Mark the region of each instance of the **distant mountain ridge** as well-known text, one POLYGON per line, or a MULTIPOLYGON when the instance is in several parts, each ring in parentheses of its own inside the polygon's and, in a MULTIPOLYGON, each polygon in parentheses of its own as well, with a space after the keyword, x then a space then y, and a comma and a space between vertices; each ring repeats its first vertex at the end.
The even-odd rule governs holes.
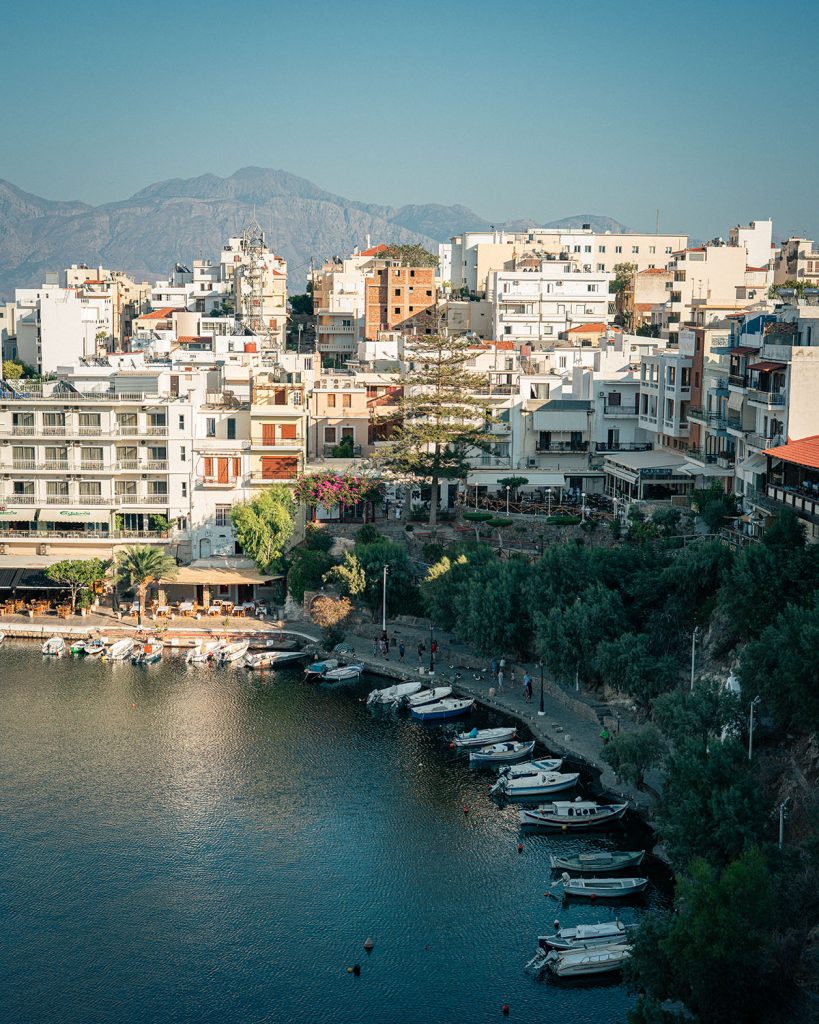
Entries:
MULTIPOLYGON (((282 170, 246 167, 225 178, 210 174, 153 183, 125 200, 94 206, 77 201, 52 201, 26 192, 11 183, 0 180, 0 295, 11 298, 15 287, 42 285, 46 271, 60 271, 73 263, 100 264, 151 280, 164 276, 176 262, 202 257, 216 258, 227 237, 238 234, 254 214, 267 233, 269 245, 288 259, 292 291, 300 290, 311 255, 318 260, 347 253, 370 238, 373 243, 421 244, 431 248, 461 231, 532 227, 537 221, 489 222, 464 206, 428 204, 389 207, 355 201, 327 192, 308 180, 282 170)), ((538 226, 571 228, 588 222, 595 230, 629 231, 612 218, 583 214, 538 226)))

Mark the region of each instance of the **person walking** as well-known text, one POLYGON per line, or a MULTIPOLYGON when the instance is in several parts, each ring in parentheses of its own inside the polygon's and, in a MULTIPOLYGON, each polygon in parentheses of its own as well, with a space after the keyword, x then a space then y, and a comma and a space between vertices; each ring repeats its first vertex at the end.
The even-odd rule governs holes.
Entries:
POLYGON ((497 658, 493 657, 490 664, 490 671, 492 676, 494 677, 497 675, 498 667, 498 662, 497 658))
POLYGON ((513 666, 510 671, 510 688, 514 688, 516 684, 516 674, 515 669, 513 666))
POLYGON ((403 663, 405 655, 405 645, 403 641, 401 641, 398 646, 399 658, 399 662, 403 663))
POLYGON ((417 648, 419 663, 420 665, 423 661, 424 655, 426 649, 423 641, 419 641, 417 648))
POLYGON ((524 674, 523 681, 526 702, 531 702, 533 694, 532 680, 527 670, 524 674))
POLYGON ((500 668, 497 675, 498 690, 499 694, 504 692, 504 669, 500 668))
POLYGON ((380 649, 380 640, 374 637, 372 645, 372 653, 373 657, 377 657, 379 653, 380 649))

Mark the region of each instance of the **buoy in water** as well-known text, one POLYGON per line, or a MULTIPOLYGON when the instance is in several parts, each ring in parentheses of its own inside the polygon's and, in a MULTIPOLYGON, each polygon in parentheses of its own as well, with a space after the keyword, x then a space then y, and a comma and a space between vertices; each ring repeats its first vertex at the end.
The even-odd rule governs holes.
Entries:
POLYGON ((374 948, 374 942, 372 938, 368 937, 364 943, 364 948, 367 952, 371 952, 374 948))
POLYGON ((518 842, 517 847, 517 851, 520 855, 523 851, 523 844, 518 842))
POLYGON ((449 745, 449 749, 455 749, 455 745, 454 741, 451 741, 449 745))
POLYGON ((464 805, 463 810, 464 815, 468 815, 469 811, 469 807, 468 805, 464 805))
POLYGON ((353 975, 357 977, 360 976, 361 972, 361 968, 359 964, 354 964, 352 970, 353 975))
POLYGON ((510 1008, 508 1004, 504 1004, 502 1007, 502 1012, 504 1016, 508 1016, 510 1013, 510 1008))
POLYGON ((568 830, 568 826, 565 824, 564 823, 561 827, 561 828, 563 832, 567 832, 568 830))
POLYGON ((560 923, 558 918, 553 921, 553 926, 555 930, 555 931, 559 931, 560 927, 560 923))

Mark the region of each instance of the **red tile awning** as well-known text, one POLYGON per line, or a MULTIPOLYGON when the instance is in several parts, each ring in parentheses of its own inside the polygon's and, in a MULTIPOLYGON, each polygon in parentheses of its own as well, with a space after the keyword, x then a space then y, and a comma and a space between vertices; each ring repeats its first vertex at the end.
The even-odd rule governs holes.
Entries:
POLYGON ((766 372, 785 368, 787 364, 781 362, 767 361, 762 361, 750 365, 746 368, 750 371, 755 371, 766 372))
POLYGON ((759 355, 759 348, 744 346, 739 346, 737 347, 731 348, 729 353, 731 356, 736 355, 759 355))
POLYGON ((819 469, 819 434, 810 437, 788 442, 787 444, 767 449, 762 453, 773 458, 808 468, 819 469))

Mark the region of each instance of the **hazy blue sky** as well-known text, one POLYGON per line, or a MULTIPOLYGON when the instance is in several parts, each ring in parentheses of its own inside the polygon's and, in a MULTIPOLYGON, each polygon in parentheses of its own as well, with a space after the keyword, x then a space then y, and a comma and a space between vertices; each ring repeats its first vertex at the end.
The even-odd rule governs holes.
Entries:
POLYGON ((795 0, 779 15, 776 5, 755 0, 619 0, 515 0, 390 3, 269 0, 65 4, 34 1, 7 5, 3 26, 0 176, 45 197, 100 203, 126 197, 152 181, 211 172, 224 176, 245 165, 283 168, 347 197, 375 203, 462 203, 488 219, 529 218, 540 221, 582 212, 608 214, 640 229, 651 229, 659 206, 662 227, 705 237, 755 217, 773 216, 777 236, 796 230, 819 237, 819 117, 811 87, 819 37, 815 6, 795 0))

